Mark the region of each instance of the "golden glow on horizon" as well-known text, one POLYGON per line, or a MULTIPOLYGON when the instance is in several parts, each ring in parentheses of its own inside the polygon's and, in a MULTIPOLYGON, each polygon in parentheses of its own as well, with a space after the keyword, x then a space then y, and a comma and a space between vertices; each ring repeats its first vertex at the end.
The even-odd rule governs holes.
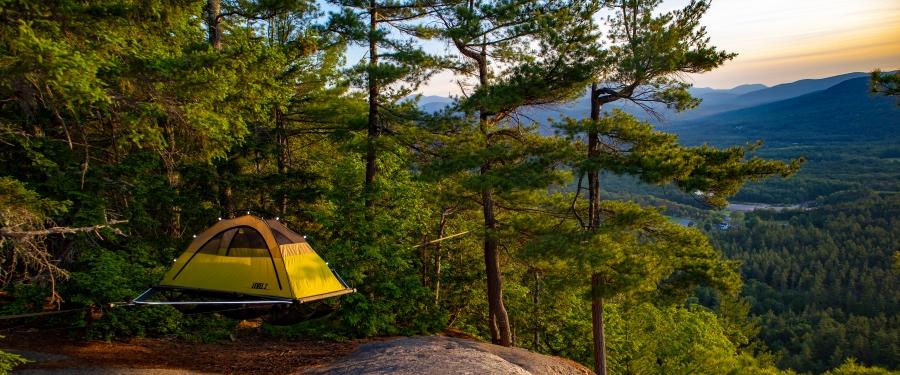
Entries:
MULTIPOLYGON (((722 49, 740 54, 737 58, 711 72, 699 75, 691 75, 688 79, 698 87, 730 88, 740 84, 757 83, 772 85, 808 78, 819 78, 852 72, 867 72, 877 68, 892 70, 900 68, 900 0, 857 0, 853 1, 821 0, 713 0, 711 8, 702 21, 707 28, 712 44, 722 49)), ((421 91, 427 95, 457 95, 459 90, 451 74, 444 73, 434 76, 421 91)), ((683 7, 689 0, 665 0, 661 8, 666 11, 683 7)))
MULTIPOLYGON (((695 85, 725 88, 744 83, 762 83, 770 85, 806 78, 822 77, 857 71, 870 71, 876 68, 893 69, 900 67, 900 0, 859 0, 854 2, 799 0, 756 0, 752 1, 716 0, 704 20, 714 45, 739 53, 738 57, 715 71, 691 77, 695 85)), ((665 6, 673 8, 683 5, 684 1, 669 1, 665 6)))

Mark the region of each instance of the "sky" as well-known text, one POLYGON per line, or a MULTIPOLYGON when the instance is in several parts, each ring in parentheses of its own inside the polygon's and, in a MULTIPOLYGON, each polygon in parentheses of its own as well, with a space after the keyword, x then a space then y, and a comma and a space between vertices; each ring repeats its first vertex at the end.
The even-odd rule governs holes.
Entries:
MULTIPOLYGON (((727 51, 739 53, 738 57, 712 72, 689 76, 688 80, 696 87, 730 88, 741 84, 756 83, 771 85, 809 78, 821 78, 856 71, 870 71, 876 68, 891 70, 900 68, 900 0, 713 0, 711 8, 701 22, 707 28, 712 44, 727 51)), ((426 95, 456 95, 458 91, 455 81, 450 74, 438 74, 419 90, 426 95)), ((665 0, 661 10, 665 11, 679 8, 687 4, 689 0, 665 0)), ((435 52, 442 52, 444 48, 439 45, 431 45, 435 52)))

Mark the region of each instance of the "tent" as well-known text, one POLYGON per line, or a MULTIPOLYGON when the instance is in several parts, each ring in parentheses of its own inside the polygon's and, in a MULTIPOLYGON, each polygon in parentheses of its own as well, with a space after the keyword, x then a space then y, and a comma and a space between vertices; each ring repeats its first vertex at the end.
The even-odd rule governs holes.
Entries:
POLYGON ((177 258, 158 286, 147 291, 133 301, 137 304, 196 304, 217 302, 173 301, 152 301, 150 297, 161 290, 183 290, 214 293, 241 297, 228 301, 221 301, 217 303, 242 304, 267 304, 307 302, 354 292, 309 245, 304 237, 291 230, 278 220, 265 219, 250 214, 231 219, 221 220, 197 236, 183 253, 177 258))

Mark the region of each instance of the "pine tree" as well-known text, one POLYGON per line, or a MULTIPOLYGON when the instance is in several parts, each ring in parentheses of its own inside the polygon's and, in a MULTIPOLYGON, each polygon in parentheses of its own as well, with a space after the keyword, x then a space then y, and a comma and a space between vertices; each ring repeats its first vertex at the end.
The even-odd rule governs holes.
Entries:
POLYGON ((374 209, 377 200, 376 191, 376 179, 378 172, 377 154, 381 135, 388 127, 396 110, 395 106, 399 100, 406 98, 440 66, 440 60, 425 53, 418 45, 418 39, 432 37, 434 30, 417 21, 440 9, 441 5, 432 2, 416 0, 401 1, 357 0, 335 0, 334 3, 342 8, 341 12, 332 14, 327 28, 340 34, 347 42, 364 44, 368 49, 368 61, 356 68, 364 73, 368 104, 368 114, 366 128, 365 160, 366 164, 364 186, 366 194, 364 198, 367 209, 374 209))
MULTIPOLYGON (((581 134, 594 133, 602 140, 603 150, 589 158, 575 158, 574 167, 579 175, 602 171, 636 176, 645 183, 658 184, 673 184, 710 204, 723 205, 727 197, 734 194, 744 181, 758 179, 773 175, 789 175, 795 171, 799 162, 788 164, 755 158, 747 159, 745 147, 735 147, 719 150, 709 146, 685 147, 678 144, 676 136, 656 130, 650 125, 620 111, 615 111, 598 121, 569 119, 556 125, 568 138, 576 142, 580 150, 591 146, 583 144, 581 134)), ((592 276, 594 322, 597 354, 603 354, 602 300, 627 291, 631 286, 613 287, 616 271, 600 263, 596 263, 592 276)), ((613 211, 604 212, 602 201, 598 206, 588 206, 588 210, 597 210, 596 218, 600 223, 600 227, 616 225, 616 216, 624 214, 613 211)), ((718 253, 710 251, 708 262, 700 265, 680 264, 688 269, 712 267, 709 272, 715 274, 725 272, 712 270, 729 268, 715 265, 718 253)), ((601 243, 584 247, 602 253, 619 251, 614 245, 601 243)), ((570 209, 588 233, 598 231, 580 220, 579 209, 574 201, 570 209)), ((603 358, 594 358, 601 364, 597 372, 602 372, 603 358)), ((687 227, 685 231, 696 231, 687 227)), ((691 281, 688 285, 698 285, 691 281)))
POLYGON ((454 2, 447 11, 434 14, 442 24, 441 37, 451 43, 459 54, 457 72, 475 80, 474 90, 458 103, 458 110, 466 116, 462 118, 451 112, 446 115, 451 127, 444 132, 453 136, 439 138, 442 153, 430 166, 449 175, 463 174, 463 186, 477 196, 482 209, 484 233, 484 257, 486 270, 489 311, 488 325, 494 343, 506 346, 513 344, 508 314, 504 305, 499 255, 498 222, 498 199, 517 190, 543 188, 557 180, 552 155, 559 150, 559 142, 541 137, 515 115, 523 107, 561 102, 575 95, 592 75, 592 64, 596 50, 591 48, 581 48, 590 35, 587 20, 593 12, 589 5, 578 2, 505 1, 491 2, 454 2))
MULTIPOLYGON (((896 72, 886 73, 876 70, 871 73, 870 82, 870 91, 874 94, 878 94, 890 96, 896 96, 900 95, 900 76, 896 72)), ((900 105, 899 101, 897 105, 900 105)))
POLYGON ((298 204, 310 199, 309 190, 316 185, 309 172, 294 167, 303 162, 304 158, 297 158, 294 151, 297 139, 315 134, 330 134, 348 129, 345 119, 347 109, 356 107, 346 99, 338 99, 347 91, 347 86, 338 69, 345 45, 328 33, 322 33, 314 23, 319 15, 313 4, 304 1, 290 2, 239 2, 240 8, 226 7, 226 20, 248 26, 248 30, 236 30, 237 38, 246 37, 245 33, 264 37, 260 53, 269 74, 265 83, 269 90, 266 98, 253 109, 258 115, 250 125, 251 133, 240 147, 234 148, 227 159, 219 161, 219 176, 224 179, 227 199, 223 200, 223 211, 232 212, 234 201, 239 199, 245 207, 255 207, 287 218, 289 203, 298 204), (267 181, 266 187, 252 186, 253 193, 246 191, 234 198, 230 181, 238 182, 245 178, 242 174, 254 174, 254 178, 267 181), (336 109, 343 104, 346 108, 336 109))
MULTIPOLYGON (((683 9, 661 14, 654 14, 661 0, 623 0, 604 3, 614 15, 608 18, 609 36, 594 42, 600 44, 609 43, 607 58, 602 61, 603 69, 590 88, 590 120, 596 123, 601 120, 602 105, 621 100, 629 101, 657 116, 660 104, 680 111, 693 108, 699 101, 691 97, 687 90, 691 86, 679 80, 681 74, 706 72, 733 58, 734 54, 720 51, 709 45, 705 30, 698 22, 710 5, 705 1, 693 1, 683 9)), ((596 230, 601 224, 600 169, 592 166, 578 172, 588 177, 588 215, 587 230, 596 230)), ((595 347, 595 372, 606 375, 602 311, 603 299, 596 291, 592 304, 595 347)), ((690 161, 676 159, 665 162, 661 170, 638 172, 644 166, 616 167, 641 173, 653 183, 661 183, 680 175, 686 177, 689 172, 684 169, 690 161)), ((619 152, 608 147, 617 140, 604 140, 598 129, 589 126, 585 130, 588 160, 604 158, 602 154, 619 152)), ((603 275, 596 274, 591 277, 595 290, 602 289, 603 275)), ((618 173, 628 173, 624 170, 612 171, 618 173)), ((636 144, 643 140, 631 139, 636 144)), ((718 196, 714 200, 721 203, 718 196)))

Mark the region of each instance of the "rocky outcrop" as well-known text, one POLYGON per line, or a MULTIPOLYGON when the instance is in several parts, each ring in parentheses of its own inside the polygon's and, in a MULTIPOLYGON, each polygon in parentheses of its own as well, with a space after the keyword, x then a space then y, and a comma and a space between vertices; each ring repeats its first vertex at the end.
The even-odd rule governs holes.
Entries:
POLYGON ((432 374, 525 375, 589 375, 594 373, 581 365, 569 360, 535 353, 519 348, 510 348, 458 338, 417 336, 389 340, 361 345, 353 354, 338 360, 323 368, 307 371, 306 374, 322 375, 327 374, 335 375, 370 374, 416 375, 432 374))

